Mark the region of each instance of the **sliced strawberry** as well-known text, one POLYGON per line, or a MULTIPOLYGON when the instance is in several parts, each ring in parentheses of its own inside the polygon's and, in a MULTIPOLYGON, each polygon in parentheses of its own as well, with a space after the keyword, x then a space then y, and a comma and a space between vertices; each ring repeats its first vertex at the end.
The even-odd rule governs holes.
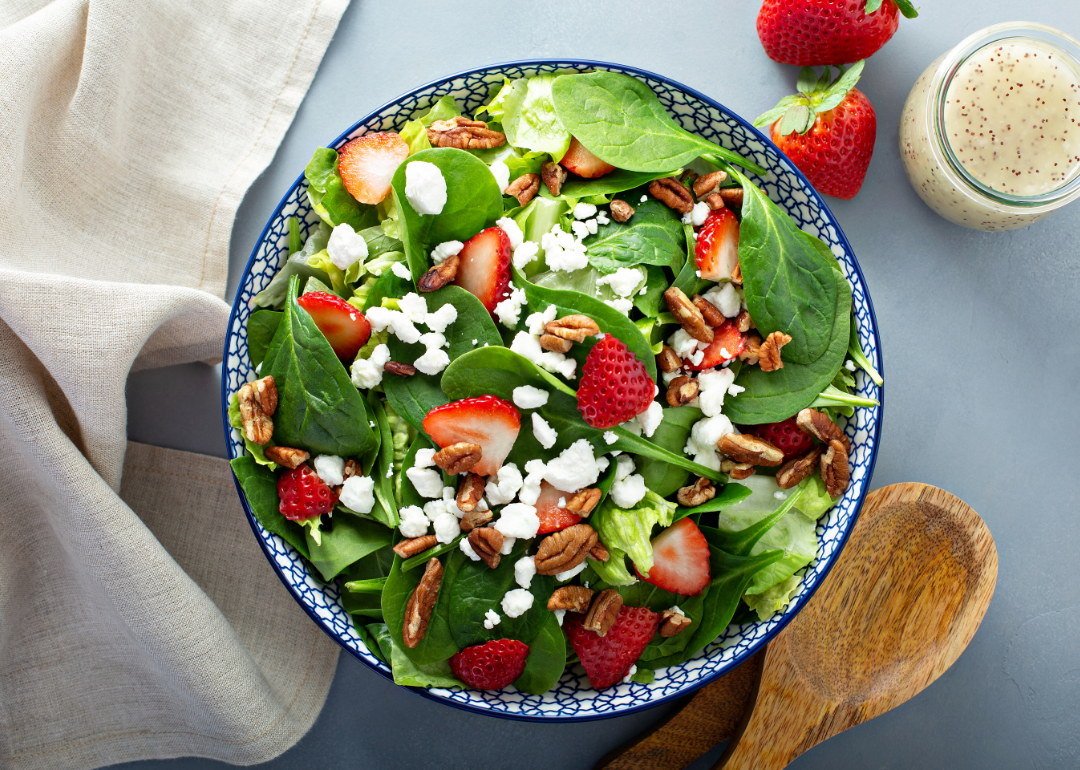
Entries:
POLYGON ((771 443, 783 451, 785 461, 800 456, 811 450, 815 444, 810 435, 802 431, 796 424, 796 415, 781 422, 757 425, 748 427, 747 432, 771 443))
POLYGON ((519 678, 524 670, 530 649, 524 642, 508 639, 501 639, 468 647, 452 656, 449 661, 452 674, 469 686, 481 690, 491 690, 500 689, 509 685, 519 678))
POLYGON ((329 486, 307 465, 300 465, 295 469, 287 471, 279 477, 277 484, 279 499, 279 511, 287 519, 293 521, 303 521, 319 516, 332 510, 337 501, 337 496, 329 486))
POLYGON ((359 203, 376 204, 382 201, 390 192, 392 179, 398 167, 409 156, 409 147, 397 133, 376 133, 362 136, 348 142, 339 152, 338 169, 347 190, 359 203))
POLYGON ((541 535, 561 530, 578 523, 582 520, 581 516, 559 505, 559 500, 567 498, 568 494, 557 489, 546 481, 542 481, 539 496, 535 504, 540 523, 537 534, 541 535))
POLYGON ((590 682, 595 689, 601 690, 618 683, 625 677, 655 634, 660 616, 644 607, 631 607, 623 606, 604 638, 583 627, 585 615, 580 613, 567 613, 564 620, 564 629, 587 674, 590 682))
POLYGON ((619 425, 649 408, 654 398, 655 385, 642 364, 623 342, 608 333, 602 340, 596 343, 588 353, 583 367, 578 392, 578 409, 586 423, 595 428, 605 429, 619 425))
POLYGON ((361 347, 368 341, 372 327, 360 310, 335 295, 325 292, 311 292, 301 295, 297 300, 298 304, 310 314, 317 327, 323 332, 337 356, 347 362, 352 361, 361 347))
POLYGON ((701 371, 715 367, 735 358, 743 351, 745 344, 743 336, 729 319, 713 329, 714 335, 713 342, 703 350, 702 360, 697 364, 693 364, 690 358, 684 359, 684 365, 691 371, 701 371))
POLYGON ((739 223, 734 213, 727 207, 710 212, 698 233, 695 249, 696 262, 701 278, 713 281, 718 281, 730 278, 738 260, 739 223))
POLYGON ((572 138, 568 150, 559 163, 569 171, 584 178, 597 178, 614 171, 616 167, 603 161, 582 145, 576 138, 572 138))
POLYGON ((458 256, 460 261, 454 284, 463 288, 476 296, 492 315, 497 304, 508 296, 511 276, 510 266, 512 253, 510 241, 507 235, 501 228, 493 227, 482 231, 465 242, 458 256))
POLYGON ((486 395, 457 401, 431 409, 423 420, 424 431, 442 448, 459 442, 478 443, 482 449, 481 460, 470 470, 482 476, 489 476, 497 473, 513 446, 520 429, 520 415, 516 407, 511 403, 492 395, 486 395))
POLYGON ((709 548, 706 539, 692 519, 684 517, 652 540, 653 564, 647 577, 635 569, 642 579, 669 592, 688 596, 699 595, 708 585, 710 580, 709 559, 709 548))

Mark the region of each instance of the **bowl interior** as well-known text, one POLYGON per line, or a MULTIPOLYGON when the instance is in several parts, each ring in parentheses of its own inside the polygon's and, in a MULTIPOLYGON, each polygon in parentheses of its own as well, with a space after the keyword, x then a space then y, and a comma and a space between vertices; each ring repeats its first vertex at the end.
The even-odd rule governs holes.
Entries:
MULTIPOLYGON (((472 114, 504 80, 546 72, 603 69, 623 72, 647 82, 677 121, 690 131, 736 151, 770 171, 758 181, 773 201, 786 209, 800 227, 829 244, 852 288, 854 316, 861 344, 871 362, 881 371, 880 345, 872 305, 856 258, 830 211, 800 172, 749 124, 704 95, 653 74, 618 65, 580 61, 540 61, 497 65, 449 77, 415 90, 363 119, 327 146, 338 148, 353 136, 376 131, 399 130, 405 122, 443 96, 452 95, 467 114, 472 114)), ((653 684, 621 684, 599 693, 591 688, 580 666, 566 672, 556 688, 540 697, 510 689, 494 692, 437 689, 416 691, 429 697, 467 709, 510 718, 541 720, 578 720, 605 717, 649 707, 686 693, 720 676, 750 656, 798 612, 827 574, 846 540, 866 493, 875 461, 882 407, 859 408, 843 428, 853 444, 851 485, 842 499, 818 524, 819 553, 816 560, 800 572, 804 582, 788 609, 767 621, 733 625, 695 659, 683 665, 657 670, 653 684)), ((246 327, 255 295, 266 286, 288 256, 288 218, 298 217, 303 237, 318 220, 307 201, 306 185, 301 174, 274 212, 250 258, 233 308, 224 354, 223 411, 234 391, 255 376, 247 351, 246 327)), ((240 492, 252 527, 264 551, 286 586, 315 622, 352 654, 388 678, 389 668, 368 651, 339 602, 338 587, 314 580, 293 548, 257 524, 240 492)), ((858 394, 882 400, 883 392, 860 370, 856 375, 858 394)), ((230 458, 243 453, 243 441, 224 421, 230 458)))

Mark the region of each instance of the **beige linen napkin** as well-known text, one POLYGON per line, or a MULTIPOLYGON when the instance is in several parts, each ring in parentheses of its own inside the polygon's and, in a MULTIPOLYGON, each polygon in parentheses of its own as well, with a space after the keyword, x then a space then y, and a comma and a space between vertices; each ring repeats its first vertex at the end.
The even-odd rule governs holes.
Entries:
POLYGON ((197 755, 248 765, 282 753, 310 728, 325 699, 337 661, 337 648, 305 615, 275 578, 248 529, 224 460, 126 443, 125 382, 131 369, 220 358, 228 309, 223 300, 232 220, 246 188, 271 159, 309 84, 348 0, 6 0, 0 11, 0 768, 88 768, 138 759, 197 755))

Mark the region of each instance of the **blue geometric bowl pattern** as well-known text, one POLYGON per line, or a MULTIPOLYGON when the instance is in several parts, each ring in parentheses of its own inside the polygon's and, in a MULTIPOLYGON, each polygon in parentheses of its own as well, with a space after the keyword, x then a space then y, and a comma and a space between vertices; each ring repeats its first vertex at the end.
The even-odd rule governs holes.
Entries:
MULTIPOLYGON (((591 688, 580 666, 566 672, 555 689, 539 697, 510 689, 493 692, 451 689, 416 689, 419 694, 465 709, 506 718, 543 721, 571 721, 601 718, 643 709, 686 694, 729 671, 760 648, 802 608, 825 577, 837 557, 855 521, 866 494, 876 458, 882 416, 882 406, 858 409, 844 427, 853 447, 851 485, 842 500, 820 521, 817 530, 820 545, 817 560, 802 571, 803 586, 787 610, 767 621, 732 626, 695 659, 683 665, 657 671, 653 684, 621 684, 599 693, 591 688)), ((688 130, 731 149, 767 169, 770 174, 758 180, 772 200, 788 211, 799 226, 829 244, 853 290, 854 312, 861 344, 871 362, 882 372, 880 344, 870 297, 854 254, 830 210, 800 172, 756 129, 703 94, 651 73, 619 65, 587 61, 567 60, 518 62, 492 66, 448 77, 420 88, 370 114, 328 145, 339 149, 350 137, 377 131, 400 130, 404 122, 445 95, 451 95, 470 116, 506 78, 518 78, 545 72, 603 69, 626 73, 647 83, 678 122, 688 130)), ((224 355, 223 416, 230 458, 245 451, 239 433, 229 427, 225 411, 233 393, 255 377, 248 355, 246 328, 255 295, 263 289, 288 257, 288 218, 298 217, 303 237, 318 220, 307 202, 305 182, 301 174, 275 210, 251 256, 232 311, 224 355)), ((390 669, 369 652, 340 604, 338 589, 312 578, 296 551, 257 524, 237 486, 254 533, 284 584, 313 620, 343 647, 373 669, 390 679, 390 669)), ((883 392, 860 370, 857 375, 858 394, 883 401, 883 392)))

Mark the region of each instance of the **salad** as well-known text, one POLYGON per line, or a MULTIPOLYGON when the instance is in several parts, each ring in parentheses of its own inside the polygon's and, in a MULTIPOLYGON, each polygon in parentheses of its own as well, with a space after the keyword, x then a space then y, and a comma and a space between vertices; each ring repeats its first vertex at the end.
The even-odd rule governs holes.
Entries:
POLYGON ((289 258, 257 298, 246 332, 256 378, 233 395, 228 419, 244 438, 246 452, 231 463, 255 518, 306 558, 312 575, 336 584, 357 631, 401 685, 547 692, 577 662, 597 690, 628 681, 651 683, 654 670, 693 659, 731 623, 769 617, 786 607, 818 550, 814 524, 848 488, 850 442, 835 421, 878 402, 852 394, 858 367, 881 383, 859 345, 851 314, 852 292, 828 246, 800 229, 752 180, 764 169, 677 126, 647 85, 624 74, 547 74, 508 81, 471 117, 447 96, 394 132, 361 135, 336 150, 319 147, 304 173, 318 224, 290 223, 289 258))

